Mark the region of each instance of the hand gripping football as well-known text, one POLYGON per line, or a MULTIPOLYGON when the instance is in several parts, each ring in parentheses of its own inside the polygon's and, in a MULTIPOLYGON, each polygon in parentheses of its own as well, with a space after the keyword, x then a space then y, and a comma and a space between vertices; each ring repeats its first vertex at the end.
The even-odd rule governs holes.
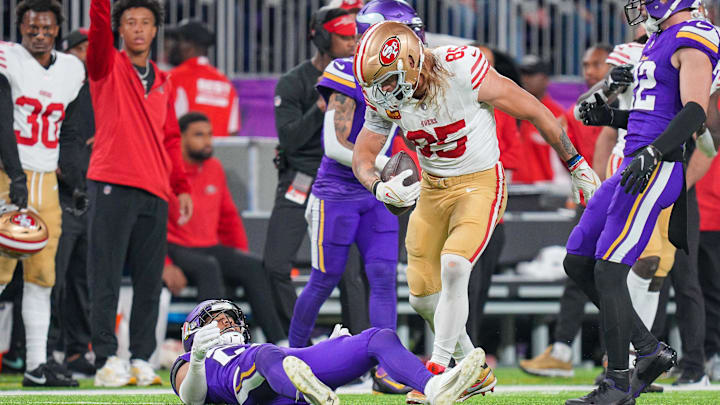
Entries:
POLYGON ((24 259, 40 251, 47 245, 48 239, 48 230, 46 225, 39 215, 30 211, 25 211, 13 210, 5 212, 0 215, 0 255, 16 259, 24 259))
MULTIPOLYGON (((419 171, 413 159, 404 151, 401 151, 394 155, 393 155, 384 167, 380 175, 383 182, 389 181, 393 177, 401 173, 406 170, 410 170, 414 173, 403 181, 404 186, 408 186, 420 180, 419 171)), ((413 208, 415 206, 405 207, 398 207, 385 203, 386 208, 392 213, 398 216, 403 214, 413 208)))

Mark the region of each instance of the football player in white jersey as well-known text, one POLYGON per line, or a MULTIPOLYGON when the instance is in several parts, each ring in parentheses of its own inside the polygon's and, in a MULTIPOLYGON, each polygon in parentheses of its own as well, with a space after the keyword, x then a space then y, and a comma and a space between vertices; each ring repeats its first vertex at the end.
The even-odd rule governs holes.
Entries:
POLYGON ((362 37, 355 57, 354 72, 366 95, 367 107, 365 124, 356 141, 353 157, 353 170, 357 178, 381 201, 397 206, 417 205, 410 219, 406 242, 408 257, 407 276, 411 294, 410 303, 436 331, 432 357, 427 367, 436 374, 445 370, 457 346, 472 345, 464 330, 468 314, 468 282, 473 264, 481 254, 504 211, 507 197, 503 168, 498 161, 499 153, 493 110, 494 106, 520 119, 530 120, 568 166, 571 174, 575 200, 590 199, 601 181, 571 143, 550 111, 537 100, 510 80, 498 74, 489 64, 478 48, 467 46, 426 49, 416 35, 402 23, 382 22, 371 27, 362 37), (375 157, 383 145, 393 122, 402 127, 407 138, 415 143, 423 173, 421 182, 408 185, 402 184, 410 173, 406 171, 386 182, 380 180, 374 168, 375 157))
MULTIPOLYGON (((28 208, 38 213, 45 220, 49 233, 48 244, 43 250, 23 261, 24 281, 22 304, 22 315, 26 333, 26 370, 23 381, 23 386, 78 386, 77 382, 56 367, 48 365, 46 355, 47 337, 50 318, 50 294, 55 281, 55 255, 61 230, 61 212, 57 187, 56 170, 58 166, 59 147, 58 136, 63 121, 70 127, 82 117, 73 114, 73 103, 85 79, 83 63, 74 56, 55 52, 53 48, 62 18, 62 7, 56 0, 25 0, 17 6, 17 19, 22 39, 22 44, 0 43, 0 75, 9 83, 10 93, 3 92, 2 97, 10 97, 13 107, 13 116, 0 118, 1 122, 12 122, 21 164, 25 172, 29 191, 28 208)), ((0 257, 0 290, 10 281, 17 263, 16 259, 0 257)), ((0 175, 0 198, 15 186, 16 178, 8 178, 9 171, 0 175)))

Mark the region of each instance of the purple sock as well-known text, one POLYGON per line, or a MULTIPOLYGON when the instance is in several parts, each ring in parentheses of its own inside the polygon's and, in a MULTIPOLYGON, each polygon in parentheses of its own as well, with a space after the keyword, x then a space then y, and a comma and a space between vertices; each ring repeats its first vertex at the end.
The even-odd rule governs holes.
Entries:
POLYGON ((291 382, 283 368, 282 362, 286 356, 284 352, 276 346, 270 345, 266 345, 256 352, 255 365, 258 371, 266 380, 274 392, 280 395, 294 400, 298 394, 301 399, 303 394, 299 394, 296 388, 291 382))
POLYGON ((367 346, 368 354, 378 362, 387 372, 392 379, 398 382, 409 386, 423 392, 427 382, 434 376, 425 367, 421 361, 413 354, 406 349, 399 340, 396 334, 391 329, 381 329, 376 331, 370 339, 367 346))
POLYGON ((313 268, 309 281, 296 301, 290 326, 288 339, 290 347, 298 348, 307 346, 319 312, 320 308, 330 295, 332 291, 339 282, 342 274, 333 274, 325 273, 313 268))

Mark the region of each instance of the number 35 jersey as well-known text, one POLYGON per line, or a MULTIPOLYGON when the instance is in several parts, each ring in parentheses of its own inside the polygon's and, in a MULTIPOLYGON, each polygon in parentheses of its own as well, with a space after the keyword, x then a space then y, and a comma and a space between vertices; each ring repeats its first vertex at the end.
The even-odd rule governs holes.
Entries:
POLYGON ((435 98, 428 103, 414 99, 400 107, 400 111, 386 111, 369 104, 365 122, 372 119, 368 129, 375 130, 378 117, 397 124, 404 131, 406 138, 415 143, 421 168, 434 176, 447 177, 457 176, 482 171, 494 167, 500 157, 493 108, 490 104, 477 102, 478 91, 490 68, 488 61, 478 48, 467 46, 457 47, 445 46, 436 48, 431 51, 437 63, 447 72, 445 86, 437 91, 435 98))
POLYGON ((58 142, 59 132, 69 104, 76 98, 85 79, 85 71, 82 63, 76 56, 53 52, 53 63, 46 69, 20 44, 0 42, 0 74, 4 75, 10 84, 13 104, 13 128, 17 141, 20 160, 24 169, 41 172, 56 171, 59 155, 58 142))
MULTIPOLYGON (((683 107, 680 96, 679 71, 670 62, 674 53, 681 48, 694 48, 707 55, 713 68, 718 65, 718 48, 720 44, 720 33, 716 27, 704 20, 689 20, 672 26, 667 29, 651 36, 644 47, 640 62, 635 69, 635 82, 633 104, 629 119, 624 152, 625 156, 653 142, 666 128, 670 122, 683 107)), ((713 73, 713 82, 719 72, 716 68, 713 73)))

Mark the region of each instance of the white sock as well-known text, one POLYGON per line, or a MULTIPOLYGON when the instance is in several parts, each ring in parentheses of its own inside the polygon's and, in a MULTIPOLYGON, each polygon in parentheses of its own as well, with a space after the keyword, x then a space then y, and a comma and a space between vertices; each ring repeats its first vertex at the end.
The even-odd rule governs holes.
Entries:
POLYGON ((631 270, 628 275, 627 282, 628 288, 633 306, 636 312, 648 330, 651 329, 656 315, 659 299, 659 292, 654 292, 648 291, 652 279, 643 279, 631 270))
POLYGON ((554 358, 564 362, 570 362, 572 358, 572 348, 564 342, 560 342, 553 343, 550 355, 554 358))
POLYGON ((47 362, 47 339, 50 322, 51 294, 51 288, 47 287, 43 287, 26 281, 23 287, 22 310, 22 316, 25 328, 26 342, 26 369, 29 371, 33 370, 43 363, 47 362))
POLYGON ((0 284, 0 293, 1 295, 4 290, 7 284, 0 284))
POLYGON ((469 310, 468 285, 472 267, 471 262, 461 256, 453 254, 443 254, 441 258, 441 272, 442 288, 434 318, 436 329, 435 339, 431 361, 442 366, 448 366, 460 335, 464 332, 469 310))
MULTIPOLYGON (((411 295, 409 297, 409 302, 411 306, 428 324, 433 332, 435 331, 434 326, 434 316, 440 295, 439 293, 429 295, 420 297, 411 295)), ((463 331, 459 338, 454 352, 452 356, 458 364, 475 348, 465 329, 463 331)))

